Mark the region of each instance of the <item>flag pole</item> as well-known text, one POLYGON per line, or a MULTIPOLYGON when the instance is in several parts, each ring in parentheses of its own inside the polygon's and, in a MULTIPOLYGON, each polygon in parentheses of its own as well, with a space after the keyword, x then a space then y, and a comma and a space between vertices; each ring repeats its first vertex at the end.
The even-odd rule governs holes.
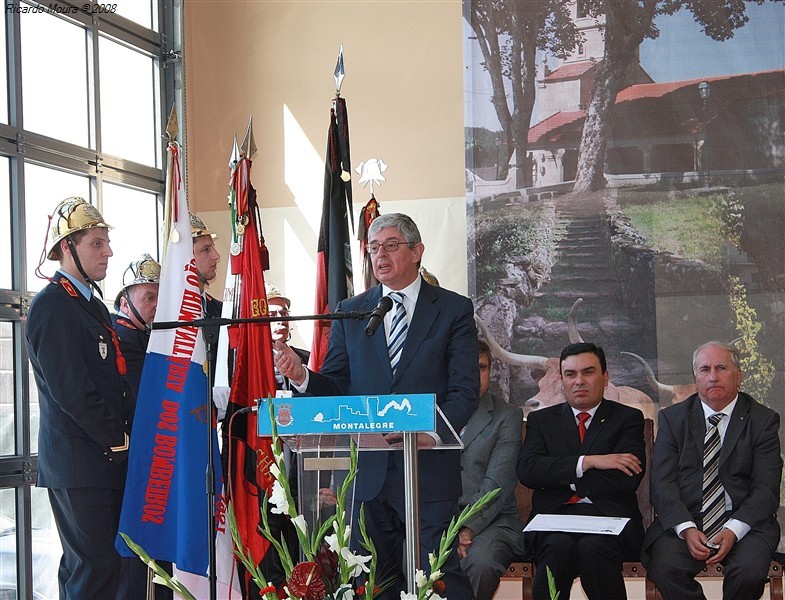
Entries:
MULTIPOLYGON (((206 322, 202 326, 202 332, 206 346, 207 370, 207 396, 208 418, 207 429, 207 460, 205 478, 207 501, 208 529, 208 576, 210 596, 210 600, 217 600, 216 552, 215 533, 215 478, 213 426, 213 399, 212 395, 213 381, 213 366, 216 361, 216 348, 219 331, 219 325, 211 323, 209 319, 201 319, 206 322)), ((173 105, 166 131, 169 138, 169 144, 176 144, 176 137, 179 132, 179 126, 175 109, 173 105)), ((169 219, 176 220, 177 214, 166 215, 167 222, 169 219)), ((189 326, 188 322, 177 325, 180 326, 189 326)))

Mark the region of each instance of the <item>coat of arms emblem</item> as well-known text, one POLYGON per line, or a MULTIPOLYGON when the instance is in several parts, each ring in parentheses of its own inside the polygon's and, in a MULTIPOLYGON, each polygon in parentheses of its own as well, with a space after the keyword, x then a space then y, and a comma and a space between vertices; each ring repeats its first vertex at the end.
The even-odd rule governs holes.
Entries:
POLYGON ((286 427, 292 424, 293 420, 291 413, 291 404, 278 404, 275 420, 279 427, 286 427))

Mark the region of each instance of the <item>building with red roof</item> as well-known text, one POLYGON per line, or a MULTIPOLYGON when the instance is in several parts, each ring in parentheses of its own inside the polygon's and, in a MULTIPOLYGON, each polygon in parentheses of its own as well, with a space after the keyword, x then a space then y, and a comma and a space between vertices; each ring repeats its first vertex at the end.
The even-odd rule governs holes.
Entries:
MULTIPOLYGON (((762 171, 785 168, 785 140, 782 133, 785 122, 785 70, 779 70, 656 83, 634 59, 625 77, 627 84, 618 94, 610 119, 610 133, 606 155, 605 172, 610 185, 625 180, 638 183, 657 179, 696 181, 708 171, 762 171), (705 101, 700 94, 698 85, 708 83, 709 94, 705 101)), ((574 179, 583 127, 596 73, 602 62, 604 44, 597 22, 576 12, 574 20, 584 34, 584 41, 570 57, 551 70, 544 63, 537 91, 538 114, 543 118, 528 131, 529 156, 535 187, 553 185, 574 179)))

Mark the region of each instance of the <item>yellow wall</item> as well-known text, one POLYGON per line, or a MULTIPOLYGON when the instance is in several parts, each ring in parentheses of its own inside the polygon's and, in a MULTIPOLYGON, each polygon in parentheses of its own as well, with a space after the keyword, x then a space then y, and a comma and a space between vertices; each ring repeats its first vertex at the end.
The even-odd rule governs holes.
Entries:
MULTIPOLYGON (((312 313, 315 251, 321 211, 325 150, 331 100, 334 94, 333 72, 340 43, 344 44, 346 75, 341 92, 347 103, 353 168, 368 158, 381 158, 388 164, 387 181, 375 190, 383 213, 398 211, 410 213, 420 224, 426 245, 425 266, 438 276, 443 286, 466 293, 462 31, 461 0, 376 2, 304 1, 217 1, 193 0, 185 1, 186 141, 188 191, 191 207, 222 235, 224 255, 229 226, 226 202, 229 160, 233 133, 242 141, 249 115, 253 116, 257 150, 251 178, 258 191, 264 230, 271 253, 272 268, 266 277, 285 288, 294 301, 293 313, 312 313)), ((368 197, 368 189, 357 184, 358 174, 354 173, 355 218, 368 197)), ((307 326, 302 337, 311 340, 307 326)))

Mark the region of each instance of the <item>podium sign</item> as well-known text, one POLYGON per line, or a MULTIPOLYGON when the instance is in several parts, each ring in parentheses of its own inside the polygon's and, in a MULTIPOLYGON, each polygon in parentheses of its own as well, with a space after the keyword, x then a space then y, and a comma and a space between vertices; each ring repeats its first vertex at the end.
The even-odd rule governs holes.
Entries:
POLYGON ((269 402, 273 402, 273 413, 280 436, 319 434, 335 435, 404 432, 431 432, 436 430, 436 394, 406 394, 402 395, 337 396, 320 397, 304 396, 293 398, 262 399, 259 404, 258 432, 260 436, 272 436, 272 428, 269 418, 265 418, 269 413, 269 402))
MULTIPOLYGON (((318 528, 335 509, 335 495, 347 473, 350 443, 354 441, 357 451, 402 451, 404 460, 404 493, 406 520, 405 566, 410 594, 416 591, 415 573, 419 566, 419 517, 417 460, 418 432, 437 432, 441 441, 433 450, 461 450, 463 446, 459 436, 438 407, 435 394, 405 394, 401 395, 385 395, 276 398, 260 400, 258 408, 258 435, 272 436, 272 425, 269 418, 271 401, 278 433, 291 451, 296 452, 298 500, 299 511, 313 529, 318 528), (402 435, 386 436, 390 433, 402 435)), ((353 510, 351 520, 357 526, 353 510)), ((352 509, 357 503, 351 502, 352 509)))

